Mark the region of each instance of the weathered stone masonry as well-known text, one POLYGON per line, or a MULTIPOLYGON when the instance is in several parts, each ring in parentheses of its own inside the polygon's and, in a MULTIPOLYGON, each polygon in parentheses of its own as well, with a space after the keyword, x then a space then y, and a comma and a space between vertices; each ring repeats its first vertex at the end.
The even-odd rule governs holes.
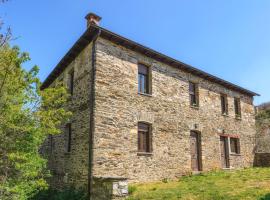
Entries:
POLYGON ((125 39, 95 25, 91 24, 83 36, 72 48, 74 53, 68 53, 57 67, 57 78, 48 78, 43 85, 43 89, 60 81, 67 82, 68 73, 74 69, 74 93, 70 102, 70 108, 74 113, 71 120, 72 126, 71 153, 65 152, 66 134, 63 127, 63 134, 48 139, 47 146, 49 154, 49 167, 54 175, 50 182, 53 187, 60 188, 70 185, 87 188, 89 172, 89 139, 90 131, 93 130, 94 137, 93 146, 93 161, 92 165, 94 192, 97 198, 104 199, 112 198, 111 194, 126 194, 126 179, 130 182, 145 182, 162 180, 166 178, 173 179, 191 173, 190 135, 192 130, 200 133, 201 141, 201 162, 203 171, 221 168, 220 135, 233 136, 239 138, 240 146, 240 154, 233 154, 229 151, 229 168, 238 168, 252 166, 254 157, 255 124, 253 98, 256 94, 234 85, 216 81, 217 78, 205 78, 199 74, 169 64, 158 59, 130 48, 125 42, 133 45, 132 41, 119 42, 111 38, 125 39), (92 69, 92 45, 91 38, 92 30, 100 29, 101 33, 96 42, 95 66, 96 70, 95 86, 94 128, 90 128, 91 99, 92 69), (138 153, 138 125, 141 121, 151 124, 152 146, 153 151, 149 153, 138 153), (138 63, 142 63, 151 69, 151 95, 138 94, 138 63), (198 84, 199 94, 199 108, 190 107, 189 86, 190 81, 198 84), (226 94, 228 98, 228 115, 221 115, 221 109, 220 94, 226 94), (241 120, 235 117, 234 97, 241 98, 241 120))
POLYGON ((175 178, 191 171, 190 165, 190 147, 189 141, 190 131, 194 129, 194 124, 197 124, 202 136, 202 159, 203 171, 220 168, 220 157, 219 140, 220 130, 225 130, 226 134, 239 135, 241 144, 241 155, 230 155, 231 166, 235 168, 247 166, 251 166, 253 162, 253 153, 255 128, 254 113, 254 108, 252 104, 252 98, 230 90, 215 84, 161 63, 140 54, 131 51, 103 39, 99 39, 97 47, 96 113, 94 164, 94 176, 117 176, 128 177, 130 181, 154 181, 166 178, 175 178), (152 123, 153 145, 153 155, 137 155, 137 121, 145 121, 152 123), (137 68, 139 61, 152 68, 152 96, 138 95, 137 68), (191 79, 199 84, 200 105, 198 109, 190 107, 188 88, 188 83, 191 79), (220 93, 228 94, 229 116, 221 116, 220 93), (241 97, 242 120, 235 119, 233 101, 234 96, 241 97))
POLYGON ((66 133, 63 125, 63 134, 55 136, 48 140, 47 146, 50 148, 49 153, 49 169, 52 171, 53 177, 51 181, 51 185, 57 188, 61 188, 65 186, 74 185, 79 188, 80 187, 86 188, 88 177, 88 161, 90 121, 90 107, 89 109, 91 88, 90 85, 91 81, 92 51, 92 42, 79 54, 75 60, 73 60, 65 70, 52 85, 56 84, 57 81, 62 81, 66 84, 68 77, 68 73, 72 70, 74 70, 74 93, 70 101, 70 108, 73 113, 72 119, 70 121, 72 125, 71 146, 71 151, 66 153, 66 133))

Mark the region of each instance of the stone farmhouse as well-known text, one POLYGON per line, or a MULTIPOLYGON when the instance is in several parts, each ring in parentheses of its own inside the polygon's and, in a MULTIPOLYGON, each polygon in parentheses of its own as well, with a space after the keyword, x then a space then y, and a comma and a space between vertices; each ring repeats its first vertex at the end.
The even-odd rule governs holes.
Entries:
POLYGON ((252 166, 254 157, 255 133, 255 111, 252 98, 258 94, 224 80, 169 57, 103 28, 99 26, 100 17, 91 13, 86 16, 87 22, 87 29, 62 59, 43 83, 42 88, 53 87, 58 83, 66 85, 71 95, 69 106, 74 115, 69 123, 63 126, 63 134, 49 137, 44 147, 48 153, 49 167, 53 175, 51 182, 52 186, 58 188, 72 185, 88 189, 89 194, 97 199, 111 199, 115 196, 125 195, 127 191, 127 182, 147 182, 178 178, 183 175, 216 169, 233 169, 252 166), (105 193, 111 197, 104 197, 105 193))

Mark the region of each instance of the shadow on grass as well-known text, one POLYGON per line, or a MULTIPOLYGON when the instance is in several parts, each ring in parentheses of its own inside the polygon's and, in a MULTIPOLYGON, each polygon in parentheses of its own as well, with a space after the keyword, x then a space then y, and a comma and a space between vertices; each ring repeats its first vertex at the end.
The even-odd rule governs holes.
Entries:
POLYGON ((41 191, 31 198, 28 200, 87 200, 87 196, 85 191, 81 190, 77 190, 73 188, 66 188, 65 190, 59 191, 52 189, 41 191))
POLYGON ((270 200, 270 193, 266 194, 263 198, 262 196, 259 200, 270 200))

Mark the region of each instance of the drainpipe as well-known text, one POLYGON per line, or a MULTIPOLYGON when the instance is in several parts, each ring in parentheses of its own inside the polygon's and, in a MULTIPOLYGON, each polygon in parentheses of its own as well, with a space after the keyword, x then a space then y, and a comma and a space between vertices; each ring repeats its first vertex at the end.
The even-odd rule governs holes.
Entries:
POLYGON ((89 141, 89 153, 88 172, 88 199, 92 199, 93 179, 93 152, 94 138, 95 124, 94 120, 95 110, 95 91, 96 71, 96 41, 99 36, 101 32, 101 31, 98 27, 98 31, 96 34, 93 38, 92 49, 92 70, 91 83, 90 88, 91 90, 89 98, 90 104, 89 103, 90 111, 90 122, 89 141))

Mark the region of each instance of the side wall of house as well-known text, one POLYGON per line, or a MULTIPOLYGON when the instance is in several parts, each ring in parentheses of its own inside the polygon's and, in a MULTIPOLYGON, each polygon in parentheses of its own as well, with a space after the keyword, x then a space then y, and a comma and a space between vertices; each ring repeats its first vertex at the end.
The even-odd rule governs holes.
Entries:
POLYGON ((77 188, 82 187, 86 189, 88 180, 88 159, 89 137, 90 117, 89 100, 91 89, 90 82, 91 84, 92 64, 92 44, 89 44, 65 70, 52 85, 56 84, 56 82, 63 81, 64 85, 66 85, 68 81, 68 75, 72 69, 74 72, 74 91, 69 103, 69 109, 74 113, 70 121, 72 129, 71 138, 71 151, 67 152, 66 148, 67 142, 67 134, 64 124, 62 128, 62 134, 49 137, 47 141, 47 153, 49 160, 48 164, 53 176, 50 181, 51 186, 54 188, 62 188, 65 186, 75 185, 77 188))
POLYGON ((177 69, 112 43, 99 37, 97 45, 97 58, 96 95, 94 155, 94 176, 101 177, 126 177, 132 182, 156 181, 165 178, 176 178, 191 171, 190 141, 190 131, 194 129, 201 132, 202 152, 202 166, 204 171, 220 168, 221 164, 220 147, 220 133, 240 136, 241 155, 230 155, 230 165, 235 168, 251 166, 254 158, 253 151, 254 146, 255 126, 253 99, 237 92, 232 91, 221 86, 177 69), (153 153, 149 155, 137 155, 137 148, 138 144, 137 125, 138 121, 145 121, 152 124, 152 138, 153 153), (138 63, 143 63, 152 68, 152 96, 138 95, 138 63), (191 108, 189 98, 189 81, 199 82, 200 109, 191 108), (221 116, 220 93, 228 94, 229 116, 221 116), (241 97, 242 120, 237 120, 234 114, 234 97, 241 97))

